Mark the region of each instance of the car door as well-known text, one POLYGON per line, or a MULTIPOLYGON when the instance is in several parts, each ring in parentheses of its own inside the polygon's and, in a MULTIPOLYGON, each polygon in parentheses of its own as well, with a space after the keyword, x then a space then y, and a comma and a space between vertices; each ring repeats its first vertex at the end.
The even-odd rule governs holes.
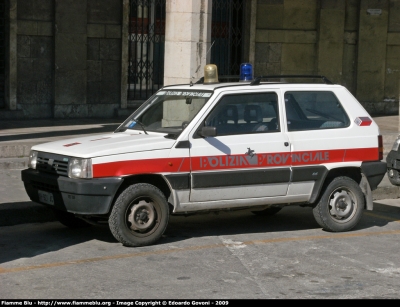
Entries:
POLYGON ((334 93, 328 90, 307 90, 299 88, 295 88, 284 93, 285 105, 285 120, 291 147, 292 167, 292 177, 288 192, 288 196, 297 196, 299 201, 309 200, 314 201, 328 171, 326 165, 333 162, 345 163, 346 159, 345 156, 351 156, 349 148, 357 143, 360 136, 356 138, 352 136, 348 128, 350 124, 349 118, 340 102, 334 93))
POLYGON ((220 96, 216 104, 190 136, 191 183, 190 202, 204 202, 224 200, 259 198, 286 195, 290 178, 290 153, 288 139, 281 129, 280 113, 278 100, 279 96, 278 91, 242 92, 227 92, 220 96), (203 127, 216 127, 216 135, 209 137, 200 137, 199 132, 203 127))

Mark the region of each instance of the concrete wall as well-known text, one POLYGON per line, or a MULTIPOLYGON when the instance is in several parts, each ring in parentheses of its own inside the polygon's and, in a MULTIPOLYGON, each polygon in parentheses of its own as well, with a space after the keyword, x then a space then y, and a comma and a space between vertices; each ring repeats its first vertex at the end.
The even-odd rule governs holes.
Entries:
MULTIPOLYGON (((127 43, 129 0, 8 0, 10 9, 8 74, 6 78, 6 110, 0 110, 0 118, 27 118, 112 117, 127 110, 126 96, 127 43)), ((255 75, 278 74, 323 74, 333 81, 346 86, 372 114, 398 114, 400 73, 400 0, 246 0, 250 20, 247 31, 251 34, 245 40, 245 53, 254 65, 255 75)), ((207 60, 211 22, 211 0, 167 0, 165 84, 188 82, 203 75, 204 64, 207 60)))
MULTIPOLYGON (((17 80, 15 115, 25 118, 54 118, 113 117, 121 105, 121 29, 123 0, 10 0, 14 5, 16 12, 16 31, 9 36, 14 36, 17 43, 17 48, 16 68, 10 67, 10 76, 17 80), (12 77, 12 69, 16 69, 15 77, 12 77)), ((7 116, 12 117, 10 111, 7 116)))
POLYGON ((53 108, 53 85, 54 79, 53 72, 54 58, 53 37, 54 7, 54 1, 48 0, 30 0, 32 1, 16 0, 17 20, 17 31, 16 35, 17 45, 17 70, 16 74, 17 82, 17 110, 22 110, 24 117, 32 118, 43 117, 51 117, 53 108))
POLYGON ((398 114, 399 110, 400 56, 400 0, 257 0, 255 46, 255 75, 279 74, 322 74, 334 82, 346 86, 372 114, 398 114))

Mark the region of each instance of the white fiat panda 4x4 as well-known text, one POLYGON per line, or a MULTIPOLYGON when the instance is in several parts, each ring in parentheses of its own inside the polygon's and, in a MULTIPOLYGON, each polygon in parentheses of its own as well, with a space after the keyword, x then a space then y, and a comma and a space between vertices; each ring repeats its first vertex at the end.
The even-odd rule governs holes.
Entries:
MULTIPOLYGON (((364 108, 346 88, 332 83, 323 76, 310 76, 322 79, 323 83, 298 83, 272 81, 286 76, 248 78, 252 71, 241 74, 241 82, 219 83, 216 65, 205 66, 205 79, 195 84, 164 86, 146 101, 112 133, 46 143, 32 147, 28 169, 22 171, 22 178, 27 193, 32 201, 52 207, 60 222, 69 227, 79 227, 93 223, 108 222, 112 235, 125 246, 143 246, 155 243, 164 233, 171 215, 183 215, 220 210, 247 209, 257 215, 272 215, 288 205, 311 206, 317 223, 325 230, 335 232, 348 231, 357 225, 364 210, 373 210, 371 191, 377 188, 387 169, 383 156, 382 138, 378 126, 364 108)), ((291 76, 304 81, 304 76, 291 76)))

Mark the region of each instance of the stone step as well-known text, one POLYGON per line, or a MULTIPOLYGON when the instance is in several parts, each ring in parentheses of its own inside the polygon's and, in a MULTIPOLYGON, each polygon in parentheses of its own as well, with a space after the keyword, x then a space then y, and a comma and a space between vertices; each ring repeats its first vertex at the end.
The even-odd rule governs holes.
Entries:
POLYGON ((43 142, 21 142, 17 143, 13 142, 15 143, 6 143, 0 144, 0 159, 7 158, 18 158, 29 157, 30 150, 32 146, 42 143, 43 142))
POLYGON ((27 168, 28 162, 28 157, 24 157, 20 158, 0 158, 0 169, 6 170, 9 169, 14 169, 21 170, 27 168))

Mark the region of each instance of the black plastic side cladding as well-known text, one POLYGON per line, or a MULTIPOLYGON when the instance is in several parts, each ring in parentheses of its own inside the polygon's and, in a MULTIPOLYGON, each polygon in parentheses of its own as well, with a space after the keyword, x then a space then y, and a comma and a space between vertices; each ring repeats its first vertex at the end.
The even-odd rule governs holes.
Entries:
POLYGON ((185 173, 181 174, 170 174, 165 176, 165 177, 168 181, 173 189, 176 190, 182 190, 189 189, 191 188, 190 183, 190 173, 185 173))
POLYGON ((290 168, 280 168, 278 169, 265 169, 234 171, 206 172, 193 174, 193 188, 208 188, 240 186, 246 186, 250 185, 263 184, 289 182, 290 178, 290 168))
POLYGON ((317 199, 319 195, 326 177, 328 173, 328 169, 324 166, 308 166, 304 167, 294 167, 292 170, 293 174, 292 175, 292 182, 311 181, 315 181, 312 193, 310 198, 309 203, 314 203, 317 199))

